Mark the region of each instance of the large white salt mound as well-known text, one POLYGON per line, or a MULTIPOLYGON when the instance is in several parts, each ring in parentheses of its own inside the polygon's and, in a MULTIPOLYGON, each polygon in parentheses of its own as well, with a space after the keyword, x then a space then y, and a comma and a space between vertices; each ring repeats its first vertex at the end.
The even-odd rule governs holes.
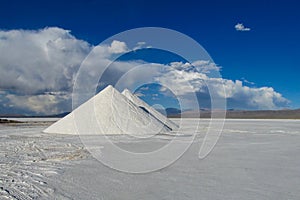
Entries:
POLYGON ((143 109, 145 110, 151 115, 156 118, 160 121, 162 122, 172 130, 174 130, 178 129, 178 125, 177 125, 166 117, 159 112, 155 109, 150 106, 145 102, 135 95, 131 93, 128 89, 126 89, 121 93, 125 96, 138 106, 143 109))
POLYGON ((89 135, 100 134, 128 134, 132 135, 160 133, 170 131, 170 128, 155 117, 151 115, 134 103, 111 86, 109 86, 80 106, 74 110, 68 115, 44 130, 45 133, 78 134, 76 133, 89 135))

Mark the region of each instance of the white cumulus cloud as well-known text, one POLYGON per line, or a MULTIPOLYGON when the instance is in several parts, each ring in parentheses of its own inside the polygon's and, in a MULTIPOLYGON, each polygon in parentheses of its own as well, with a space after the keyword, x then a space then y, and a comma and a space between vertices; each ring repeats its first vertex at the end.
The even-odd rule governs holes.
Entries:
POLYGON ((248 27, 246 27, 241 23, 237 23, 235 26, 236 31, 249 31, 252 30, 248 27))
POLYGON ((110 53, 116 53, 114 54, 124 53, 128 51, 128 48, 125 42, 121 42, 121 41, 114 40, 111 44, 109 48, 108 48, 110 53))
POLYGON ((37 93, 47 91, 54 91, 69 90, 72 86, 74 76, 82 61, 90 51, 91 45, 84 41, 76 39, 70 32, 70 31, 58 28, 46 28, 36 31, 22 30, 0 31, 0 85, 1 89, 12 90, 19 93, 37 93))

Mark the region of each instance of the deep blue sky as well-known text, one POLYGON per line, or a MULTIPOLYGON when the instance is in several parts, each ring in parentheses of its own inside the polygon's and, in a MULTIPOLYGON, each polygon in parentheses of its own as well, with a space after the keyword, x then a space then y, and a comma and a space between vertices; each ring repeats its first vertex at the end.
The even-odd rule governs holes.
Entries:
POLYGON ((255 83, 254 87, 270 86, 290 100, 293 108, 300 107, 300 60, 300 22, 300 3, 296 0, 286 0, 282 1, 266 0, 238 1, 230 0, 184 1, 180 2, 172 1, 98 1, 94 0, 60 1, 1 1, 0 12, 0 29, 37 29, 49 26, 56 26, 71 30, 73 35, 96 45, 108 37, 125 30, 138 27, 151 26, 163 27, 173 29, 188 35, 200 43, 208 52, 217 64, 222 66, 222 76, 232 80, 244 78, 255 83), (252 29, 248 32, 239 32, 234 29, 234 25, 239 22, 252 29))

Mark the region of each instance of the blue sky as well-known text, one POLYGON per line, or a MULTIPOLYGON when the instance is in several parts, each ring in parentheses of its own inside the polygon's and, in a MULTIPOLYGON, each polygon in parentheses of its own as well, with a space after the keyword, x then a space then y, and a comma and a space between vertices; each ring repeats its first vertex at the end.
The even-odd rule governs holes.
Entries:
MULTIPOLYGON (((46 27, 59 27, 66 30, 70 30, 73 36, 92 45, 96 45, 112 35, 133 28, 150 26, 170 28, 183 33, 191 37, 201 44, 209 53, 217 65, 222 67, 221 72, 222 77, 229 80, 242 80, 244 84, 254 88, 271 87, 277 92, 290 101, 290 108, 300 108, 300 81, 298 77, 300 73, 300 27, 299 23, 300 17, 299 8, 300 4, 297 0, 274 1, 267 0, 255 1, 223 1, 219 0, 205 1, 184 1, 180 2, 170 1, 112 1, 80 0, 78 1, 9 1, 1 2, 0 13, 0 30, 6 31, 23 29, 32 30, 42 29, 46 27), (243 23, 245 27, 249 27, 251 31, 238 31, 233 27, 238 23, 243 23)), ((2 112, 7 111, 2 107, 2 112)))

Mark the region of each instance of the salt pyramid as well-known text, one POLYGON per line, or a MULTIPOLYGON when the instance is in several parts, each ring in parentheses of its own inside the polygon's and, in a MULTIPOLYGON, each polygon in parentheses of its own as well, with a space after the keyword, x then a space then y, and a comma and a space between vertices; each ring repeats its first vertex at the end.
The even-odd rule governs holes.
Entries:
MULTIPOLYGON (((114 88, 109 86, 74 110, 71 113, 44 130, 45 133, 80 134, 92 135, 99 134, 147 134, 167 132, 173 129, 170 126, 165 124, 152 114, 141 108, 114 88)), ((145 103, 149 107, 149 106, 145 103)))
POLYGON ((157 119, 162 122, 172 130, 174 130, 178 129, 178 126, 173 122, 156 110, 150 106, 138 97, 130 92, 128 89, 125 89, 122 93, 122 94, 138 106, 150 114, 157 119))

